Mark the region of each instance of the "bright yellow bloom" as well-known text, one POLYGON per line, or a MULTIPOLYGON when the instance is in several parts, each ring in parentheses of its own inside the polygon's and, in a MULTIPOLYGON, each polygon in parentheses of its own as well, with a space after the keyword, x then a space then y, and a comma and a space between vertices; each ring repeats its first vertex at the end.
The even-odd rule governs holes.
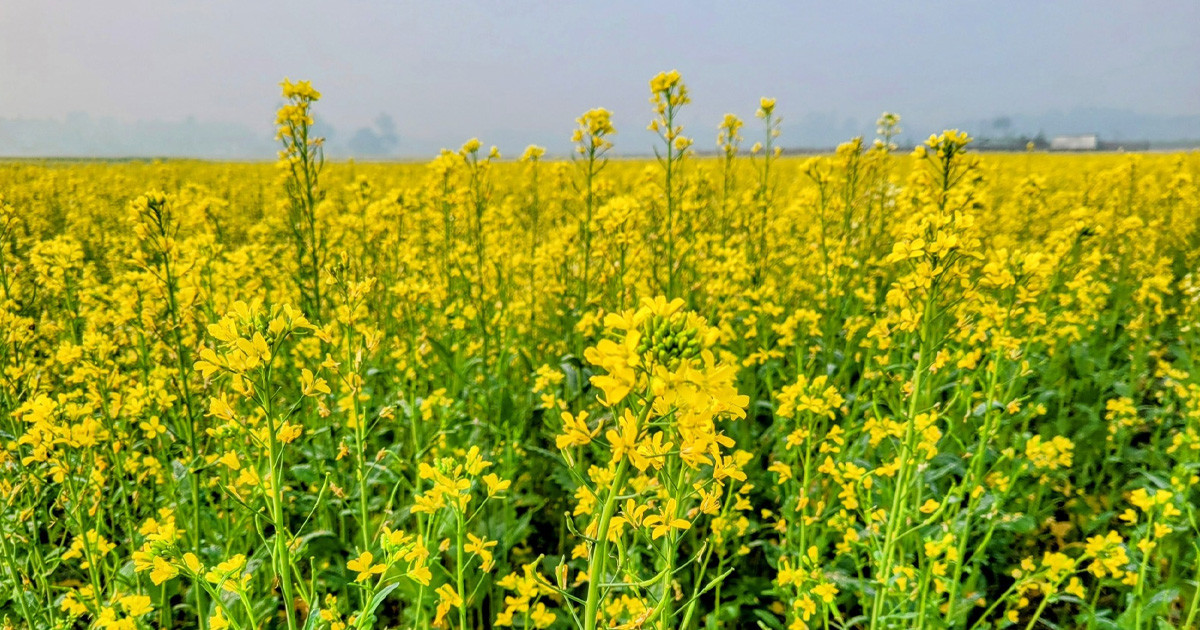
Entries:
POLYGON ((372 553, 364 551, 358 557, 347 562, 347 569, 357 572, 355 579, 356 582, 362 582, 370 579, 375 575, 382 574, 386 568, 383 564, 373 564, 374 558, 372 553))
POLYGON ((675 499, 669 499, 662 510, 645 518, 644 523, 646 527, 651 528, 653 539, 657 539, 669 533, 673 530, 685 530, 690 529, 691 525, 689 521, 677 517, 677 503, 675 499))
POLYGON ((498 545, 497 541, 489 541, 484 538, 480 538, 471 533, 467 533, 468 541, 463 547, 464 551, 479 555, 481 562, 481 570, 489 573, 494 566, 494 558, 490 549, 498 545))

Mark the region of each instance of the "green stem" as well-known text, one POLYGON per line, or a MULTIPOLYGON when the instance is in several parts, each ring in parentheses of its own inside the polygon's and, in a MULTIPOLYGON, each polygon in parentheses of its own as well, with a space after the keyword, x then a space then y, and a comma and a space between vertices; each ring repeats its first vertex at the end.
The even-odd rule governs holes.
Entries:
POLYGON ((617 498, 624 483, 628 467, 628 458, 622 458, 614 475, 613 481, 603 506, 597 530, 596 540, 589 565, 589 577, 588 592, 585 607, 584 630, 594 630, 597 626, 597 614, 602 597, 601 584, 605 578, 608 552, 608 534, 611 518, 615 510, 617 498))

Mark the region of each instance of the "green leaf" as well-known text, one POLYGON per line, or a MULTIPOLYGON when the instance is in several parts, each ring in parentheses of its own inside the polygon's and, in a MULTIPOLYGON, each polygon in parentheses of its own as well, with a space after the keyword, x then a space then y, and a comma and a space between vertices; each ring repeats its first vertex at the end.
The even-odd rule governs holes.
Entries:
POLYGON ((395 582, 385 587, 379 591, 372 597, 367 606, 362 612, 357 625, 358 628, 363 629, 370 628, 375 619, 374 613, 390 593, 398 587, 399 583, 395 582))
POLYGON ((1153 616, 1164 607, 1174 601, 1179 597, 1180 591, 1179 587, 1165 587, 1158 589, 1143 607, 1143 614, 1153 616))
POLYGON ((309 611, 303 630, 317 630, 321 616, 320 615, 320 605, 319 598, 314 597, 311 609, 309 611))
POLYGON ((1036 522, 1034 518, 1027 513, 1017 518, 999 525, 997 529, 1010 531, 1021 534, 1028 533, 1034 530, 1036 526, 1036 522))

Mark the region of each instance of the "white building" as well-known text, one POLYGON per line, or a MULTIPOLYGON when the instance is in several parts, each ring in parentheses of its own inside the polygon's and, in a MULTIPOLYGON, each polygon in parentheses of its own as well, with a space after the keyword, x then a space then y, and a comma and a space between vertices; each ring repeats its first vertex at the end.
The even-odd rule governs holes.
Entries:
POLYGON ((1052 138, 1050 142, 1050 150, 1075 151, 1088 151, 1097 150, 1099 146, 1098 138, 1096 134, 1080 134, 1076 135, 1059 135, 1052 138))

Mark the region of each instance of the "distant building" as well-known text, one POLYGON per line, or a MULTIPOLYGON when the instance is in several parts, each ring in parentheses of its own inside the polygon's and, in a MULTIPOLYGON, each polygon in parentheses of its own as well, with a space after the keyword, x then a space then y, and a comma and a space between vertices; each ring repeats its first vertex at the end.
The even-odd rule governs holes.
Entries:
POLYGON ((1062 135, 1054 136, 1050 142, 1050 150, 1073 151, 1091 151, 1099 149, 1099 142, 1096 134, 1079 134, 1077 135, 1062 135))

